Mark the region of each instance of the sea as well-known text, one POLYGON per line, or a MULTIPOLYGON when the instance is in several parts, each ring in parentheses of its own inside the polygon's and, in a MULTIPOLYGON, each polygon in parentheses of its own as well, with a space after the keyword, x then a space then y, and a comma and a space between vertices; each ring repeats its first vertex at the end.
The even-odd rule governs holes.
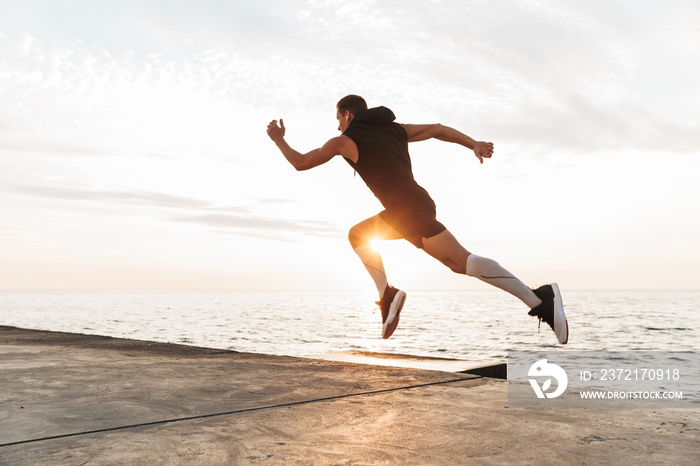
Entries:
POLYGON ((0 291, 0 325, 173 343, 246 352, 321 358, 340 352, 358 351, 473 360, 505 361, 510 351, 700 351, 700 291, 563 291, 563 298, 570 329, 569 344, 561 347, 546 323, 539 328, 537 319, 527 315, 527 308, 514 298, 499 290, 475 291, 407 291, 408 296, 397 331, 389 340, 381 339, 381 316, 372 293, 360 291, 0 291))

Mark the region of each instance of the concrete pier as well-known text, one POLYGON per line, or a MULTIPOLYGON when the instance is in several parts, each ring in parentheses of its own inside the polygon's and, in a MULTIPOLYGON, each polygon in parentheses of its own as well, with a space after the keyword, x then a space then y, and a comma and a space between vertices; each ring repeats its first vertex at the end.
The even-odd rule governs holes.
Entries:
POLYGON ((647 409, 609 410, 575 409, 513 409, 507 407, 507 381, 464 373, 234 352, 114 338, 0 327, 0 465, 92 464, 424 464, 698 464, 700 456, 700 410, 647 409))

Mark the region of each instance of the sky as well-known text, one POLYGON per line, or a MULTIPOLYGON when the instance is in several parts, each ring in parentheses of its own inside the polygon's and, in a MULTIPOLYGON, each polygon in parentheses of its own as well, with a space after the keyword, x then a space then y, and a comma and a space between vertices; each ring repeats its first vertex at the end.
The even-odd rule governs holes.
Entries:
MULTIPOLYGON (((370 106, 388 106, 402 123, 441 123, 495 144, 494 158, 482 164, 464 147, 433 140, 410 144, 414 174, 438 205, 438 217, 469 251, 495 259, 530 286, 556 281, 564 289, 700 289, 700 66, 700 5, 693 0, 499 1, 268 0, 255 2, 202 0, 104 1, 0 0, 0 290, 164 289, 373 289, 373 284, 347 242, 347 229, 381 210, 381 205, 340 157, 310 171, 296 173, 265 134, 268 121, 283 117, 290 146, 305 153, 338 135, 334 104, 350 92, 364 96, 370 106)), ((404 289, 487 289, 476 279, 457 275, 403 240, 380 245, 390 282, 404 289)))

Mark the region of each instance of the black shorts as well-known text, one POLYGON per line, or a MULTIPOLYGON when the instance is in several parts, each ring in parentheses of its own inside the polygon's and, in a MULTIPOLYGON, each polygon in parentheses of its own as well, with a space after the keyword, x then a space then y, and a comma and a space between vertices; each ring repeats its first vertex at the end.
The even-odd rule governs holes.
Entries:
POLYGON ((418 248, 423 248, 423 238, 430 238, 446 230, 446 227, 436 220, 436 209, 432 206, 422 206, 417 208, 405 209, 397 209, 385 210, 379 213, 380 218, 386 222, 406 239, 418 248))

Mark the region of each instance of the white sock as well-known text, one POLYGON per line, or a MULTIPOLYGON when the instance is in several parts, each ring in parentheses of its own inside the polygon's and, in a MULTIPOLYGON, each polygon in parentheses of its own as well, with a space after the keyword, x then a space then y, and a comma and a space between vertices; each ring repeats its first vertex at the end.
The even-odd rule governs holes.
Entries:
POLYGON ((357 254, 373 280, 375 282, 380 300, 388 284, 388 283, 382 260, 380 254, 374 250, 367 244, 363 244, 354 249, 355 253, 357 254))
POLYGON ((470 276, 475 277, 491 285, 499 288, 513 295, 522 301, 531 308, 538 305, 542 302, 529 287, 501 266, 496 261, 472 254, 467 257, 466 274, 470 276))

